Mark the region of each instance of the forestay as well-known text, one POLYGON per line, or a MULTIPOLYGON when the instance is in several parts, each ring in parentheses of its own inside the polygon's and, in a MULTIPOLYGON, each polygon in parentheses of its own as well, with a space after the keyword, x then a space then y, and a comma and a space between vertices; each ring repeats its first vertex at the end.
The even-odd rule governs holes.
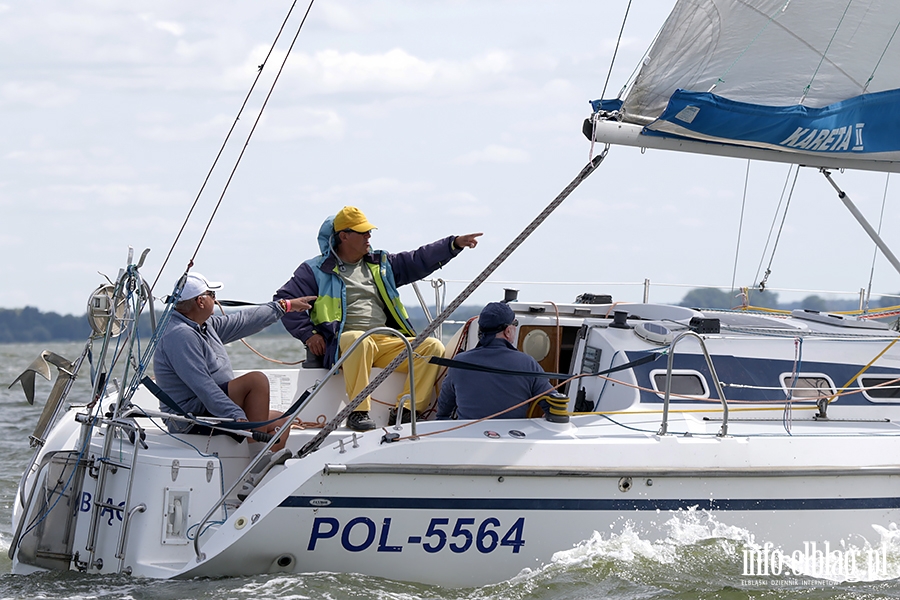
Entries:
POLYGON ((597 141, 673 148, 672 138, 715 142, 718 149, 704 149, 679 142, 678 149, 814 165, 900 171, 900 102, 900 39, 896 36, 900 22, 900 2, 885 0, 680 0, 672 11, 616 111, 615 101, 594 101, 594 111, 613 111, 617 122, 592 124, 597 141), (650 138, 669 138, 666 142, 650 138))

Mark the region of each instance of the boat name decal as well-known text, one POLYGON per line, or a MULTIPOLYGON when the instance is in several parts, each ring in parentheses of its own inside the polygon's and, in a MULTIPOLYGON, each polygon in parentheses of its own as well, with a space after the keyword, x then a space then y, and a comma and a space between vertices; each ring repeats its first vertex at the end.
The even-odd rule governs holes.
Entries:
MULTIPOLYGON (((479 521, 475 518, 465 517, 456 518, 451 529, 451 518, 433 517, 423 535, 410 535, 406 537, 407 547, 419 546, 427 553, 438 553, 446 548, 453 553, 464 553, 474 548, 483 555, 499 549, 511 548, 511 554, 517 554, 525 544, 524 535, 525 517, 520 517, 507 527, 497 517, 488 517, 479 521)), ((307 551, 314 551, 321 541, 339 538, 342 548, 349 552, 359 552, 369 549, 377 541, 376 552, 401 552, 405 549, 398 539, 390 540, 391 517, 384 518, 379 528, 371 518, 360 516, 342 522, 335 517, 316 517, 313 521, 307 551)))
POLYGON ((309 501, 310 506, 322 507, 331 505, 331 500, 324 498, 314 498, 309 501))
MULTIPOLYGON (((122 523, 125 501, 116 504, 112 498, 108 498, 103 508, 100 513, 100 520, 108 513, 108 525, 112 526, 114 518, 122 523), (109 506, 119 506, 114 510, 109 506)), ((92 503, 92 496, 90 492, 83 492, 79 510, 82 512, 90 512, 92 503)))
POLYGON ((787 138, 779 144, 783 146, 811 151, 818 151, 841 152, 850 150, 855 151, 864 151, 862 132, 865 123, 857 123, 855 124, 832 129, 827 128, 821 129, 814 129, 799 127, 787 138))

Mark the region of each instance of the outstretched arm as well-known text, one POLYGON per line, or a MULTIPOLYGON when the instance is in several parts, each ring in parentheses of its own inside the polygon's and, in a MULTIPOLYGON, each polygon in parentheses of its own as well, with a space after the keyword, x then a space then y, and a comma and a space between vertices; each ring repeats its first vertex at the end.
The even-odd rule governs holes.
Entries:
POLYGON ((478 238, 484 234, 479 232, 480 233, 474 233, 457 236, 454 241, 454 245, 459 249, 468 248, 475 248, 478 243, 478 238))
POLYGON ((483 233, 474 233, 460 236, 450 236, 419 248, 415 250, 388 255, 388 259, 392 267, 396 284, 399 287, 423 279, 441 267, 461 252, 465 248, 474 248, 478 242, 477 238, 483 233))
POLYGON ((304 263, 297 268, 292 276, 274 295, 274 300, 287 299, 292 299, 292 310, 282 318, 282 323, 285 328, 292 336, 305 342, 314 334, 312 323, 306 308, 296 312, 293 305, 294 299, 300 299, 310 306, 315 300, 318 290, 314 276, 308 264, 304 263))

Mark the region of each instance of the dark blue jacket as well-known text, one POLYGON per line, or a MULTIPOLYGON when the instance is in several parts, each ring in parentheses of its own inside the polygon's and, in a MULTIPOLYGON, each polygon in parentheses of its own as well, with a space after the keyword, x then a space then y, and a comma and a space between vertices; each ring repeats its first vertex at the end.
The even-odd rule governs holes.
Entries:
MULTIPOLYGON (((483 418, 520 403, 536 395, 551 391, 552 387, 547 378, 539 377, 504 375, 467 370, 450 367, 443 382, 437 406, 437 419, 448 419, 455 408, 459 419, 471 420, 483 418)), ((457 355, 454 360, 478 365, 508 370, 542 372, 541 366, 530 356, 517 350, 503 338, 495 337, 489 342, 457 355)), ((523 405, 496 418, 526 418, 530 405, 523 405)))
MULTIPOLYGON (((305 343, 314 333, 322 334, 326 344, 324 367, 331 368, 339 357, 339 341, 346 313, 346 286, 339 274, 339 264, 332 249, 333 217, 329 217, 321 226, 318 239, 322 254, 301 264, 290 278, 274 295, 274 299, 317 296, 309 311, 288 313, 282 320, 285 330, 305 343)), ((462 251, 452 245, 456 237, 450 236, 414 250, 393 254, 380 250, 370 252, 362 259, 372 271, 376 287, 386 308, 388 325, 411 337, 416 336, 396 288, 428 276, 462 251)))

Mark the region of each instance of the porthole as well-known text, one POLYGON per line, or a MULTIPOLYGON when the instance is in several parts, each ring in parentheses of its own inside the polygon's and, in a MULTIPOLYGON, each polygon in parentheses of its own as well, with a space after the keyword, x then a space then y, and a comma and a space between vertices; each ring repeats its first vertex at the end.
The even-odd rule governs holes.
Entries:
POLYGON ((794 374, 790 373, 783 373, 781 376, 781 385, 786 394, 790 394, 790 397, 796 400, 809 399, 815 399, 832 395, 836 393, 834 385, 826 375, 817 373, 804 373, 797 375, 795 381, 794 374))
POLYGON ((875 402, 900 402, 900 380, 896 377, 888 375, 886 376, 863 376, 859 378, 859 384, 863 389, 863 395, 869 400, 875 402))
MULTIPOLYGON (((672 396, 688 396, 702 398, 709 398, 709 388, 703 375, 697 371, 689 370, 673 370, 671 376, 671 386, 670 391, 672 396)), ((665 369, 651 371, 651 381, 654 389, 662 399, 665 395, 667 372, 665 369)))
POLYGON ((526 334, 522 342, 522 351, 524 352, 539 362, 546 358, 550 351, 551 347, 551 341, 549 336, 544 330, 538 329, 533 329, 526 334))
POLYGON ((634 331, 637 336, 647 341, 655 344, 664 345, 671 344, 674 336, 671 330, 665 325, 659 322, 638 322, 634 327, 634 331))

